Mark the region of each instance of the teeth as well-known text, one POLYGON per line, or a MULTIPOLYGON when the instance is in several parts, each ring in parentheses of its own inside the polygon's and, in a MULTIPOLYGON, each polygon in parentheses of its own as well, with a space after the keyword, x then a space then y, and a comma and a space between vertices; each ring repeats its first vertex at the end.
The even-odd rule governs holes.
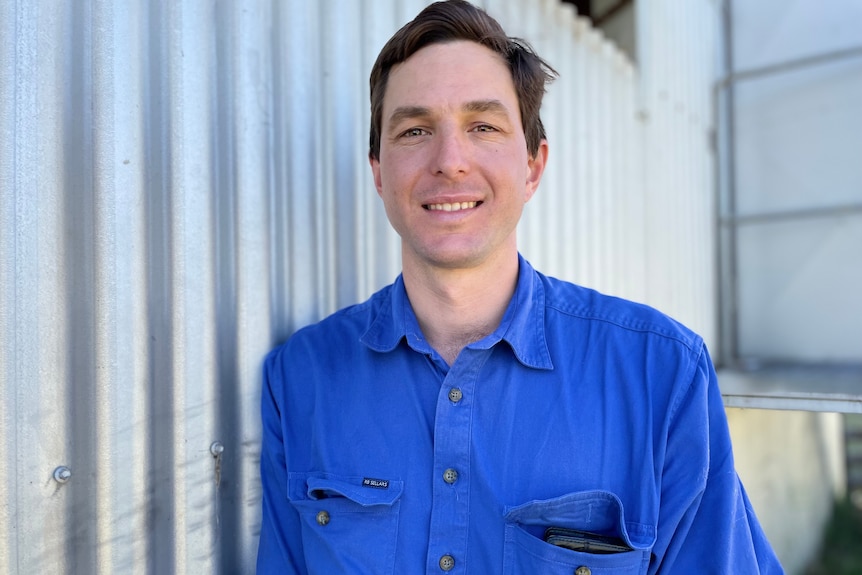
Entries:
POLYGON ((478 204, 474 201, 472 202, 451 203, 435 204, 430 204, 426 207, 430 210, 435 211, 456 211, 473 208, 478 204))

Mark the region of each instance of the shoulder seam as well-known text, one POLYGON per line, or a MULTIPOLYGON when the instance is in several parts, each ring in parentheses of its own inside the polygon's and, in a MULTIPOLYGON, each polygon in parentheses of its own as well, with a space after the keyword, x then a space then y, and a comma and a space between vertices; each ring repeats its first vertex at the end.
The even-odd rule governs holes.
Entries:
MULTIPOLYGON (((651 334, 679 342, 691 351, 695 350, 702 340, 700 336, 666 315, 661 315, 668 321, 678 325, 691 336, 686 338, 662 329, 653 322, 627 322, 591 312, 590 308, 578 309, 568 309, 558 306, 546 301, 546 307, 563 314, 585 320, 598 321, 631 331, 651 334)), ((657 309, 655 313, 662 314, 657 309)))

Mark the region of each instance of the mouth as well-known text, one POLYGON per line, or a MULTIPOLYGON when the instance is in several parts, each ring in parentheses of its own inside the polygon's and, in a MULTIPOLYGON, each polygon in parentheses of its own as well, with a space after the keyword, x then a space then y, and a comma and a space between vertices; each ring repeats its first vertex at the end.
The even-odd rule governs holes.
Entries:
POLYGON ((480 201, 471 201, 469 202, 464 202, 428 204, 424 204, 423 208, 430 211, 441 211, 452 212, 474 208, 483 203, 480 201))

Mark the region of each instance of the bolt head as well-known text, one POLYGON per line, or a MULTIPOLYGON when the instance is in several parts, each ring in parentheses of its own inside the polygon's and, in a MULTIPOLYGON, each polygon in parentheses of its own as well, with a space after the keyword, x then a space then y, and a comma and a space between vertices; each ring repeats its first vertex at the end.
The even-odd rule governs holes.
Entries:
POLYGON ((70 469, 66 466, 59 466, 54 470, 53 475, 54 480, 61 484, 65 484, 71 479, 72 473, 70 469))

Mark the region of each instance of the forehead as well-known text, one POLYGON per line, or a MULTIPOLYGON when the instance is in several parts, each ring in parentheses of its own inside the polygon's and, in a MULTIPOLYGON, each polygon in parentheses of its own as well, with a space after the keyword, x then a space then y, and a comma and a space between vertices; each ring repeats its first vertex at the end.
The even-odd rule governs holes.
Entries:
POLYGON ((517 115, 518 100, 510 70, 503 57, 484 46, 470 41, 454 41, 429 45, 418 51, 405 61, 393 67, 390 72, 383 103, 384 122, 393 108, 407 105, 433 108, 448 107, 457 108, 467 101, 498 100, 517 115))

